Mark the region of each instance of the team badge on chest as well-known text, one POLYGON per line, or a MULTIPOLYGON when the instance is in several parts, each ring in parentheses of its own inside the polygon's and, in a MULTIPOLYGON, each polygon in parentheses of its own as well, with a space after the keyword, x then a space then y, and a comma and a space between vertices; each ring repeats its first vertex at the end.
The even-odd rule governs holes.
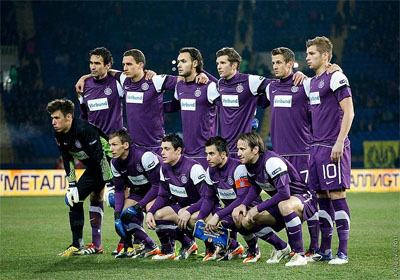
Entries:
POLYGON ((145 91, 149 89, 149 84, 146 82, 142 84, 141 87, 142 90, 145 91))
POLYGON ((320 89, 324 87, 324 80, 321 80, 318 84, 318 88, 320 89))
POLYGON ((138 172, 143 172, 143 169, 141 165, 139 163, 138 165, 137 163, 136 168, 138 172))
POLYGON ((236 90, 237 93, 239 93, 243 92, 244 88, 242 84, 240 83, 241 84, 237 85, 236 90))
POLYGON ((182 175, 180 179, 183 184, 186 184, 187 182, 187 177, 184 175, 182 175))
POLYGON ((79 140, 76 140, 75 142, 75 146, 80 149, 81 147, 82 149, 82 145, 79 140))
POLYGON ((230 186, 232 186, 234 183, 234 181, 232 177, 228 177, 227 181, 230 186))
POLYGON ((104 94, 107 95, 111 95, 112 93, 112 89, 110 87, 106 87, 104 90, 104 94))
POLYGON ((194 94, 196 97, 200 97, 201 95, 201 90, 198 88, 197 88, 194 93, 194 94))
POLYGON ((294 93, 296 93, 297 92, 299 88, 296 86, 292 86, 291 88, 291 92, 294 93))

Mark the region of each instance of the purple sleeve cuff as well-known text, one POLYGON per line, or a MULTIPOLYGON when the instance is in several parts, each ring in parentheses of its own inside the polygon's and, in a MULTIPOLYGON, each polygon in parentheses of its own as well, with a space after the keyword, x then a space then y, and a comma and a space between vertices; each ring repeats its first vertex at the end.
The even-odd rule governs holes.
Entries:
POLYGON ((259 195, 261 193, 261 189, 259 187, 252 184, 247 193, 246 197, 243 199, 242 204, 243 204, 248 207, 259 195))
POLYGON ((278 204, 280 202, 286 200, 290 198, 290 184, 289 186, 290 180, 289 175, 286 173, 281 175, 274 178, 274 184, 278 192, 269 199, 261 203, 256 206, 259 213, 273 206, 278 204))
POLYGON ((240 205, 242 203, 248 192, 249 188, 239 188, 241 189, 237 189, 237 196, 236 200, 235 200, 226 207, 215 213, 219 216, 220 220, 221 219, 226 216, 232 213, 233 209, 240 205))
POLYGON ((120 190, 116 190, 115 193, 115 212, 120 213, 121 213, 122 210, 124 205, 125 197, 125 192, 120 190))

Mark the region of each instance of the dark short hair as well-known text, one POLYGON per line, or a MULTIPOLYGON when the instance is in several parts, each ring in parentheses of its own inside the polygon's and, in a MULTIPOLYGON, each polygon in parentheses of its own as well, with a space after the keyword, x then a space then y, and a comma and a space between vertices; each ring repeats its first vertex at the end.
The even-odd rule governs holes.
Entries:
POLYGON ((227 156, 229 153, 228 142, 223 138, 219 136, 215 136, 217 137, 212 137, 207 140, 205 144, 206 147, 214 145, 219 153, 225 152, 227 156))
POLYGON ((204 61, 203 63, 203 58, 201 52, 197 49, 193 47, 185 47, 180 49, 179 53, 189 53, 190 56, 193 62, 195 59, 198 63, 196 70, 197 73, 201 73, 203 71, 204 61))
POLYGON ((132 56, 134 59, 136 63, 138 63, 142 62, 144 66, 146 63, 146 61, 144 53, 138 49, 130 49, 132 50, 125 51, 123 55, 124 57, 127 56, 132 56))
POLYGON ((122 143, 127 143, 131 144, 132 142, 132 140, 129 134, 126 130, 127 129, 121 129, 119 130, 114 132, 109 135, 109 139, 111 139, 117 137, 121 140, 122 143))
POLYGON ((271 55, 273 56, 278 55, 282 55, 284 59, 285 63, 287 63, 291 61, 295 62, 295 56, 294 52, 290 49, 285 47, 280 47, 276 48, 271 51, 271 55))
POLYGON ((178 135, 174 133, 170 134, 168 134, 162 138, 162 142, 171 142, 172 145, 175 150, 180 147, 183 151, 184 145, 182 138, 178 135))
POLYGON ((71 100, 67 99, 55 99, 47 104, 47 108, 46 108, 49 114, 52 114, 57 111, 60 110, 65 117, 68 114, 72 114, 70 115, 74 116, 74 108, 75 108, 74 104, 71 100))
POLYGON ((250 132, 248 133, 244 133, 240 135, 239 134, 238 140, 246 141, 251 149, 253 149, 256 147, 260 148, 259 149, 260 154, 264 153, 265 151, 265 145, 261 137, 258 133, 254 132, 250 132))
POLYGON ((227 55, 228 56, 228 60, 231 64, 232 63, 236 62, 238 65, 238 69, 239 69, 242 59, 238 52, 233 48, 229 47, 224 47, 216 52, 216 56, 217 58, 221 56, 227 55))
POLYGON ((103 47, 99 47, 94 49, 89 52, 89 60, 92 55, 97 55, 102 57, 103 59, 104 65, 110 64, 111 66, 113 63, 113 58, 111 53, 107 48, 103 47))

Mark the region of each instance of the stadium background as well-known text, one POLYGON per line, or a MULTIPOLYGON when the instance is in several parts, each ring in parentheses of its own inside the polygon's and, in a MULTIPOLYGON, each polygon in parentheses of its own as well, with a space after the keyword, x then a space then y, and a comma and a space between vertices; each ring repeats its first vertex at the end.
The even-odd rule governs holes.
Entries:
MULTIPOLYGON (((399 149, 399 1, 340 1, 333 1, 112 1, 1 1, 1 55, 0 134, 0 195, 39 195, 64 193, 63 170, 55 171, 59 154, 54 141, 51 125, 45 106, 51 99, 66 97, 77 102, 73 87, 79 76, 88 72, 88 51, 98 46, 106 46, 114 55, 114 69, 121 69, 122 53, 131 48, 141 49, 146 54, 147 68, 159 73, 176 74, 171 63, 182 46, 195 46, 203 53, 206 70, 217 77, 214 53, 223 46, 234 46, 243 57, 242 72, 272 77, 269 52, 273 47, 286 46, 295 51, 300 70, 312 76, 305 63, 305 40, 322 34, 330 38, 334 45, 334 62, 340 65, 350 81, 355 108, 355 117, 351 131, 353 176, 358 186, 371 187, 379 191, 397 191, 392 194, 353 194, 349 197, 354 217, 351 248, 353 253, 351 266, 343 273, 322 268, 326 279, 351 278, 362 274, 364 279, 379 275, 384 279, 399 275, 399 149), (380 225, 384 231, 375 230, 371 225, 380 225), (51 189, 55 184, 59 188, 57 193, 51 189), (379 241, 370 238, 380 236, 379 241)), ((54 260, 55 252, 64 246, 68 233, 66 211, 60 198, 0 198, 0 275, 8 279, 38 278, 63 279, 69 275, 71 262, 54 260), (23 244, 33 251, 28 253, 13 244, 23 244), (52 240, 51 246, 40 246, 48 237, 52 240), (29 207, 31 213, 25 213, 22 207, 29 207), (30 235, 29 239, 24 235, 28 228, 30 235), (49 224, 48 216, 54 217, 49 224)), ((185 265, 161 266, 160 270, 168 280, 173 272, 185 271, 174 279, 188 277, 206 279, 235 271, 244 276, 247 271, 234 262, 225 269, 216 266, 201 272, 185 265)), ((94 261, 73 260, 74 270, 87 271, 86 266, 99 262, 105 268, 90 276, 84 275, 84 279, 110 276, 108 269, 122 269, 122 264, 110 263, 108 254, 94 261)), ((110 210, 106 209, 105 245, 108 252, 115 243, 110 210)), ((166 132, 180 131, 179 114, 165 115, 166 132)), ((268 144, 268 115, 259 110, 257 117, 261 120, 259 130, 268 144)), ((283 268, 269 268, 270 277, 292 278, 283 268)), ((146 270, 154 267, 146 261, 139 273, 149 279, 153 277, 146 270)), ((252 271, 253 280, 260 278, 265 268, 265 263, 252 271)), ((312 266, 295 276, 307 278, 306 272, 314 273, 312 266)), ((171 93, 166 93, 166 99, 171 98, 171 93)))

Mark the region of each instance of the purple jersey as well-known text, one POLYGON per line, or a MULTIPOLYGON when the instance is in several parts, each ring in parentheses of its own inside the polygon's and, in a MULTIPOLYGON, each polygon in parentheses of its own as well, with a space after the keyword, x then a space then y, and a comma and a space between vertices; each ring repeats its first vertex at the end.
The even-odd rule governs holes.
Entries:
POLYGON ((308 98, 306 93, 309 89, 310 80, 306 79, 302 85, 298 86, 294 86, 293 81, 293 74, 286 78, 273 81, 266 87, 266 95, 271 105, 271 116, 270 131, 273 151, 281 155, 289 155, 308 154, 311 141, 311 123, 308 98))
MULTIPOLYGON (((188 206, 200 201, 201 194, 205 179, 205 172, 202 166, 194 160, 182 155, 178 162, 173 166, 166 164, 162 164, 160 171, 160 179, 161 183, 157 199, 149 211, 154 214, 157 210, 169 204, 177 203, 182 207, 188 206)), ((197 209, 187 210, 192 213, 200 209, 200 203, 197 209)))
POLYGON ((92 77, 87 79, 85 82, 84 88, 82 96, 79 96, 79 101, 81 105, 81 117, 101 129, 104 133, 108 135, 122 128, 123 126, 121 101, 124 94, 123 90, 119 82, 111 75, 107 75, 106 77, 100 80, 97 80, 92 77))
POLYGON ((238 72, 230 79, 220 79, 218 82, 218 90, 221 96, 220 119, 220 135, 228 141, 229 145, 229 151, 234 152, 237 150, 236 145, 237 138, 240 134, 250 132, 252 128, 252 121, 256 113, 257 104, 259 100, 258 95, 264 92, 266 85, 271 81, 260 76, 244 74, 238 72))
MULTIPOLYGON (((311 79, 309 96, 312 121, 313 141, 316 143, 324 143, 332 146, 336 141, 340 130, 343 116, 343 112, 340 106, 339 102, 348 97, 351 97, 351 91, 347 77, 341 72, 335 72, 332 74, 328 74, 324 71, 320 76, 316 76, 311 79)), ((349 141, 347 137, 345 143, 349 141)))
POLYGON ((160 166, 161 158, 157 155, 143 148, 132 145, 129 148, 129 155, 125 160, 112 158, 111 167, 113 173, 116 192, 115 199, 115 212, 121 212, 125 198, 124 193, 124 189, 126 185, 130 186, 131 192, 136 194, 144 198, 138 203, 144 208, 146 204, 155 198, 158 192, 160 177, 160 166))
MULTIPOLYGON (((301 195, 307 193, 309 189, 304 183, 296 169, 287 161, 276 153, 268 150, 267 149, 259 158, 255 164, 245 164, 248 170, 249 180, 251 184, 258 187, 258 193, 263 190, 272 196, 271 198, 257 205, 258 211, 260 212, 278 204, 281 201, 289 199, 291 195, 299 194, 301 195)), ((249 201, 253 201, 251 191, 243 201, 243 204, 248 205, 249 201)))
POLYGON ((128 131, 132 139, 133 143, 139 146, 143 146, 149 148, 156 148, 160 146, 161 140, 164 135, 164 123, 163 100, 163 96, 162 94, 164 90, 174 90, 177 81, 177 77, 166 75, 155 75, 151 80, 147 80, 143 77, 139 82, 134 82, 123 73, 119 73, 117 76, 123 86, 126 93, 125 97, 127 118, 128 131))
POLYGON ((206 141, 211 137, 216 136, 217 125, 216 122, 217 109, 215 105, 215 101, 219 96, 215 82, 209 82, 206 84, 198 84, 194 82, 187 82, 181 81, 177 83, 175 91, 174 98, 179 101, 181 114, 182 123, 183 139, 185 146, 184 152, 187 156, 192 158, 199 157, 205 157, 204 146, 206 141))
POLYGON ((204 219, 211 211, 216 206, 216 197, 224 204, 225 208, 219 209, 215 212, 219 217, 221 219, 228 215, 230 215, 234 208, 240 205, 246 195, 250 185, 247 175, 247 170, 245 165, 241 164, 239 160, 229 157, 226 163, 223 167, 209 167, 206 172, 206 179, 208 184, 207 193, 204 197, 198 219, 204 219))

